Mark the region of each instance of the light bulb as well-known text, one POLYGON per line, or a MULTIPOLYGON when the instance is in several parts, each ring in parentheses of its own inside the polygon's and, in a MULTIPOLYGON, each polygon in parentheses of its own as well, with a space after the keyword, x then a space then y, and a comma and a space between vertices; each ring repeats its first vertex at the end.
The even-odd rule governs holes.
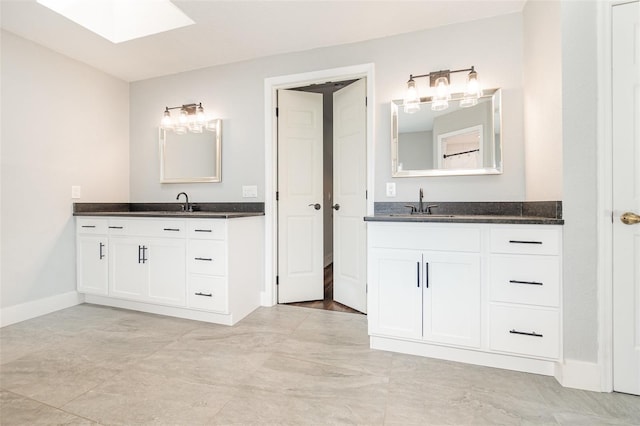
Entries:
POLYGON ((162 120, 161 121, 161 127, 166 130, 172 129, 173 127, 173 122, 172 120, 167 106, 164 112, 162 120))
POLYGON ((439 111, 447 109, 449 105, 448 101, 450 98, 448 79, 445 77, 438 77, 435 82, 435 93, 432 99, 432 103, 431 108, 434 111, 439 111))
POLYGON ((467 77, 467 83, 465 93, 462 100, 460 102, 460 107, 469 107, 477 105, 478 101, 478 98, 482 96, 482 91, 478 79, 477 73, 474 69, 474 67, 472 67, 470 72, 467 77))
POLYGON ((407 90, 404 101, 404 112, 409 114, 414 113, 420 110, 420 98, 417 89, 415 85, 415 80, 410 75, 410 79, 407 84, 407 90))
POLYGON ((188 122, 188 117, 187 112, 185 109, 181 109, 180 112, 179 119, 179 123, 183 126, 187 124, 188 122))
POLYGON ((186 126, 178 125, 173 128, 175 133, 180 135, 188 133, 187 132, 187 128, 186 126))
POLYGON ((196 121, 199 125, 203 125, 206 121, 206 118, 204 112, 201 102, 197 108, 196 117, 196 121))

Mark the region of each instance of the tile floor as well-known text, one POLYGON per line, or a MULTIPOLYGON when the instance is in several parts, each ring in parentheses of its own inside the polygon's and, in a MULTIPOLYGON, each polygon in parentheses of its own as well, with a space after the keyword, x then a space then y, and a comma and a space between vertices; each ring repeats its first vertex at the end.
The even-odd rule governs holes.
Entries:
POLYGON ((234 328, 85 304, 0 329, 0 425, 70 424, 143 425, 289 424, 293 425, 348 424, 374 425, 475 424, 640 424, 640 397, 618 394, 603 394, 562 388, 553 378, 372 350, 368 348, 366 316, 288 306, 258 309, 234 328))

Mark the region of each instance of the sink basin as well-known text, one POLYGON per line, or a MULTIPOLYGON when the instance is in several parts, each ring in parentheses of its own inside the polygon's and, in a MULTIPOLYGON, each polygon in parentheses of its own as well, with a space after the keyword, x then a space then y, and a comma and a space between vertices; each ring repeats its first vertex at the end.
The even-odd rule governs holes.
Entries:
POLYGON ((455 215, 434 214, 418 213, 404 213, 402 214, 390 214, 390 216, 399 217, 410 217, 429 218, 452 218, 457 216, 455 215))

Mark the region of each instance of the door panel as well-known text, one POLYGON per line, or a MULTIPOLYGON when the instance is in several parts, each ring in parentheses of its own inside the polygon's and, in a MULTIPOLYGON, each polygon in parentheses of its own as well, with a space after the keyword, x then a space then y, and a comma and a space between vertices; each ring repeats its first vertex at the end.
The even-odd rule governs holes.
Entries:
POLYGON ((612 88, 613 194, 614 223, 613 228, 613 305, 614 317, 613 346, 614 358, 613 362, 614 390, 627 393, 640 394, 640 224, 624 224, 621 220, 621 215, 630 211, 640 216, 640 2, 613 6, 612 88))
POLYGON ((146 254, 141 248, 149 246, 139 238, 119 237, 113 237, 110 239, 109 256, 109 295, 127 299, 140 300, 145 298, 147 293, 147 285, 149 281, 149 270, 146 258, 146 254))
POLYGON ((278 295, 278 303, 287 303, 322 299, 324 294, 323 285, 324 280, 323 263, 323 218, 321 205, 323 198, 323 107, 321 94, 284 90, 278 90, 278 190, 279 194, 278 209, 278 274, 279 278, 278 295), (321 206, 317 211, 314 206, 317 203, 321 206))
POLYGON ((150 241, 148 253, 149 277, 149 281, 148 296, 151 301, 167 305, 180 306, 186 306, 186 263, 185 259, 186 249, 186 244, 184 239, 155 239, 150 241))
POLYGON ((334 203, 341 207, 334 211, 334 300, 359 311, 367 313, 366 278, 366 226, 363 219, 366 214, 366 79, 361 79, 334 93, 333 119, 334 125, 333 146, 334 158, 334 203))

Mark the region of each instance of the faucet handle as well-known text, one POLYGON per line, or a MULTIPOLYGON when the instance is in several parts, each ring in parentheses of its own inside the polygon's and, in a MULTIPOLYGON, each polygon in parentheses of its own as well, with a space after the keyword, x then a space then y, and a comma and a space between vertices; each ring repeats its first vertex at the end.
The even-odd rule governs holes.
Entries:
POLYGON ((411 210, 411 214, 416 213, 417 211, 416 207, 412 205, 405 205, 404 207, 410 208, 411 210))
POLYGON ((432 213, 431 210, 432 208, 436 208, 440 206, 438 205, 433 204, 431 205, 427 205, 426 208, 426 212, 427 214, 431 214, 432 213))

